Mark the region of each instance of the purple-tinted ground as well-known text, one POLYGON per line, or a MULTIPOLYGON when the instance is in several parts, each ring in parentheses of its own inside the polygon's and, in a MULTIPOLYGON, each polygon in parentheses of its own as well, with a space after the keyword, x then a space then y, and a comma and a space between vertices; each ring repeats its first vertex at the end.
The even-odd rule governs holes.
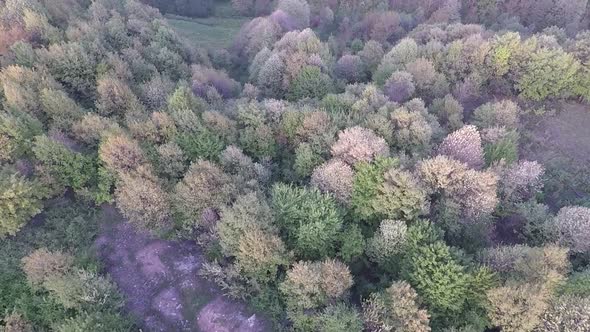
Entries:
POLYGON ((139 232, 126 222, 112 205, 104 205, 101 210, 103 223, 101 234, 95 242, 98 253, 108 272, 126 299, 126 310, 136 317, 143 331, 153 331, 254 332, 269 331, 268 324, 263 318, 249 310, 244 304, 223 296, 221 291, 212 283, 198 276, 204 258, 198 247, 193 243, 168 241, 152 238, 147 234, 139 232))

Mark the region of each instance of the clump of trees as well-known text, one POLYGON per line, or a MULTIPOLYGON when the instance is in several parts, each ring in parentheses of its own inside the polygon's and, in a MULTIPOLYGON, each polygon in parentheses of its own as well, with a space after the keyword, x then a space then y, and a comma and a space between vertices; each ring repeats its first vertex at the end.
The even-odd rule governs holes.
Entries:
MULTIPOLYGON (((527 128, 546 105, 590 100, 590 33, 583 31, 585 1, 329 1, 281 0, 234 0, 231 5, 243 15, 257 15, 240 29, 231 48, 217 52, 199 50, 180 39, 157 10, 136 1, 9 0, 0 6, 0 238, 13 244, 29 232, 27 224, 58 198, 66 197, 90 210, 103 203, 114 204, 131 225, 155 235, 198 242, 210 259, 199 273, 219 283, 233 297, 244 299, 268 313, 281 328, 308 331, 520 331, 584 329, 590 292, 587 271, 590 237, 590 213, 584 201, 563 205, 546 198, 556 186, 544 186, 547 177, 556 177, 548 165, 524 158, 523 143, 529 143, 527 128)), ((0 293, 0 305, 5 329, 103 330, 130 330, 127 321, 118 311, 122 303, 109 279, 74 258, 78 239, 51 233, 57 242, 40 240, 10 263, 6 285, 19 285, 19 295, 48 297, 63 315, 59 319, 44 317, 37 301, 28 309, 15 303, 15 293, 0 293)), ((212 2, 194 1, 145 1, 164 12, 198 16, 210 15, 212 2)), ((97 229, 67 216, 54 222, 73 232, 89 243, 97 229)), ((11 245, 0 248, 1 255, 19 247, 11 245)))

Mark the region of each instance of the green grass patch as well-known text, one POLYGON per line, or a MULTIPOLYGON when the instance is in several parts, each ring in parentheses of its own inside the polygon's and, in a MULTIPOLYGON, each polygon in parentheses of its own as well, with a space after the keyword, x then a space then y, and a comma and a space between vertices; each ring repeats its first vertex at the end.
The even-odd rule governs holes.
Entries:
POLYGON ((249 18, 243 17, 219 17, 197 18, 192 18, 170 15, 166 15, 167 21, 176 31, 181 37, 194 44, 198 47, 211 48, 224 48, 230 46, 235 36, 243 24, 249 20, 249 18))

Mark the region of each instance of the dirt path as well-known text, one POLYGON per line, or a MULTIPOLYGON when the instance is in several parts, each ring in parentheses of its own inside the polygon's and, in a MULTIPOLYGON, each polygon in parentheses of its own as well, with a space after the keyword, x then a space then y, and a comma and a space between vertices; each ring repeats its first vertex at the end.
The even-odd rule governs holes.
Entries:
POLYGON ((127 223, 122 222, 123 218, 112 205, 104 205, 101 210, 103 223, 101 234, 96 240, 95 244, 100 257, 110 275, 126 298, 126 309, 136 317, 143 331, 152 331, 257 332, 269 331, 268 324, 262 318, 248 310, 244 304, 226 298, 214 284, 198 276, 204 257, 197 246, 188 242, 177 242, 155 239, 146 234, 137 231, 127 223))

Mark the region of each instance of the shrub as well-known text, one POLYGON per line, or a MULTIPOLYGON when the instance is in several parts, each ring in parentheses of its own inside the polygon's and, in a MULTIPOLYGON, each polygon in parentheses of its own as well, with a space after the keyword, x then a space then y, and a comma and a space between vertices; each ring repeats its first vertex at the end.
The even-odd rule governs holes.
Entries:
POLYGON ((294 249, 297 257, 312 259, 325 257, 333 254, 338 240, 338 235, 342 228, 342 218, 335 200, 331 195, 323 194, 318 190, 292 186, 279 183, 272 188, 271 194, 272 202, 271 206, 276 218, 276 224, 280 227, 281 233, 285 235, 287 244, 294 249))
POLYGON ((484 146, 484 155, 487 165, 492 165, 498 162, 503 162, 507 164, 511 164, 517 160, 518 160, 518 144, 516 135, 507 134, 503 137, 499 138, 497 141, 489 143, 484 146))
POLYGON ((321 165, 314 170, 311 179, 311 184, 319 189, 323 192, 328 192, 333 194, 336 199, 343 203, 350 203, 352 193, 354 173, 351 167, 339 159, 331 159, 331 160, 321 165))
POLYGON ((332 82, 329 76, 321 72, 320 68, 313 66, 306 66, 300 70, 295 79, 291 82, 287 96, 287 100, 295 101, 306 98, 319 99, 323 98, 326 94, 330 92, 332 88, 332 82))
POLYGON ((390 287, 379 293, 374 293, 367 299, 363 302, 363 318, 368 331, 388 331, 411 332, 428 332, 431 330, 429 324, 429 314, 424 310, 419 308, 418 295, 414 289, 405 281, 399 281, 393 283, 390 287))
POLYGON ((481 142, 481 137, 476 127, 471 125, 467 125, 452 133, 445 138, 438 149, 438 153, 442 155, 446 155, 466 164, 475 169, 479 169, 483 167, 484 163, 484 153, 481 142))
POLYGON ((203 160, 198 160, 192 163, 181 182, 176 185, 172 195, 173 209, 180 219, 185 229, 191 230, 197 226, 203 211, 208 208, 217 209, 231 201, 235 193, 236 189, 231 178, 226 174, 215 164, 211 162, 203 160))
POLYGON ((38 185, 20 176, 16 173, 7 168, 0 168, 0 194, 2 198, 0 201, 0 239, 8 235, 14 235, 33 217, 41 212, 43 205, 41 200, 44 196, 38 185))
POLYGON ((576 253, 587 253, 590 249, 590 208, 575 206, 570 206, 566 207, 563 207, 559 212, 553 222, 554 226, 557 231, 559 243, 569 248, 576 253))
POLYGON ((391 101, 400 103, 408 100, 415 93, 415 88, 412 75, 406 72, 402 71, 397 71, 392 73, 385 83, 383 88, 385 93, 391 101))
POLYGON ((357 126, 343 130, 338 135, 338 140, 332 145, 331 150, 332 156, 342 159, 345 162, 352 166, 362 161, 365 162, 369 162, 378 157, 387 157, 389 154, 389 147, 384 139, 374 134, 371 130, 360 127, 357 126))

